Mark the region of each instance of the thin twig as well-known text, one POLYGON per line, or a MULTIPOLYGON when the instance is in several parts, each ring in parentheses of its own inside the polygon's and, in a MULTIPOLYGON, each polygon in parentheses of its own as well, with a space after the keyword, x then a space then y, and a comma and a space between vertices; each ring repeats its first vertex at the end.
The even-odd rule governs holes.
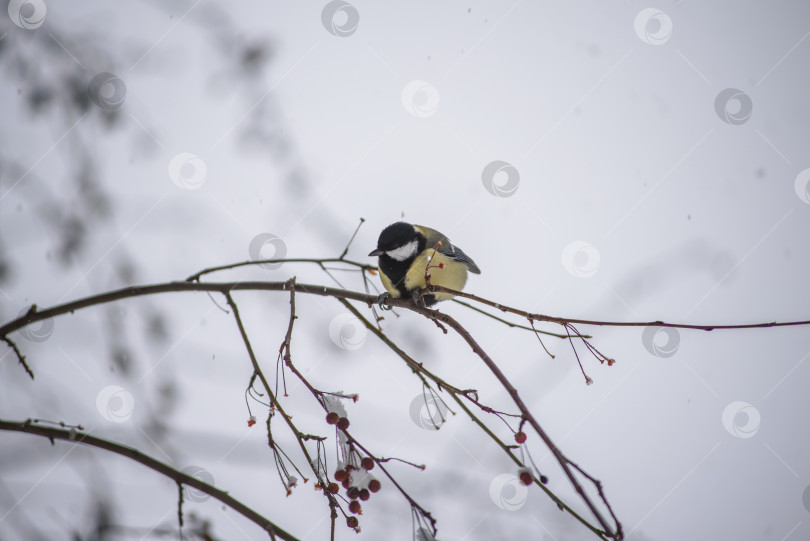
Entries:
POLYGON ((530 319, 560 324, 579 324, 599 326, 636 327, 650 327, 654 326, 701 330, 707 331, 718 330, 747 329, 810 325, 810 320, 782 322, 773 322, 749 324, 723 325, 702 325, 662 322, 664 321, 628 322, 592 320, 558 317, 532 313, 489 300, 472 294, 435 285, 430 285, 429 290, 436 292, 445 292, 482 303, 491 306, 504 312, 509 312, 530 319))
POLYGON ((25 371, 30 377, 33 381, 34 377, 34 373, 28 365, 25 358, 14 341, 6 335, 2 335, 2 340, 7 343, 17 356, 19 362, 23 367, 25 371))
POLYGON ((207 268, 188 277, 185 281, 192 282, 198 281, 204 275, 225 270, 229 270, 245 266, 285 263, 311 263, 319 265, 326 263, 344 263, 348 265, 354 266, 362 270, 376 270, 375 266, 341 258, 285 258, 283 259, 257 260, 253 260, 218 266, 207 268))
POLYGON ((352 235, 343 251, 338 259, 342 261, 347 254, 349 249, 357 234, 360 228, 365 221, 365 219, 361 217, 357 227, 352 235))
MULTIPOLYGON (((515 323, 499 317, 486 311, 476 307, 473 305, 454 298, 452 301, 472 310, 504 324, 511 328, 516 328, 550 336, 563 339, 567 339, 567 336, 562 334, 541 330, 531 327, 529 327, 515 323)), ((583 335, 583 338, 592 338, 590 335, 583 335)))

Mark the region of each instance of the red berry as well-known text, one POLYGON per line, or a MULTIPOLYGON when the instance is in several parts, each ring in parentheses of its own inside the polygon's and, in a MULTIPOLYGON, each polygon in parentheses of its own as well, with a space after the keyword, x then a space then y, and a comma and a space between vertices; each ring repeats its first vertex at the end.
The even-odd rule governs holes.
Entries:
POLYGON ((521 483, 527 486, 532 484, 533 481, 532 476, 528 471, 522 471, 519 476, 520 478, 521 483))
POLYGON ((373 469, 375 464, 374 460, 372 458, 368 457, 364 457, 361 462, 361 466, 366 470, 369 471, 373 469))
POLYGON ((359 501, 354 500, 350 502, 349 507, 350 512, 354 513, 355 514, 362 514, 362 510, 361 505, 359 501))
POLYGON ((372 479, 369 483, 368 488, 371 492, 375 493, 379 491, 381 487, 381 485, 380 481, 376 479, 372 479))
POLYGON ((349 426, 350 424, 348 419, 344 417, 340 417, 338 421, 337 422, 337 427, 342 430, 346 430, 349 426))
POLYGON ((341 482, 347 479, 348 479, 348 472, 345 470, 340 469, 342 470, 337 470, 334 475, 335 480, 339 482, 341 482))
POLYGON ((523 444, 526 440, 527 438, 525 433, 521 431, 520 431, 515 434, 515 441, 520 444, 523 444))
POLYGON ((337 494, 339 491, 339 486, 337 483, 331 482, 328 486, 327 490, 332 494, 337 494))
POLYGON ((249 420, 247 422, 248 426, 251 427, 256 424, 256 421, 254 416, 250 416, 249 420))
POLYGON ((365 501, 369 499, 370 498, 370 494, 368 490, 366 489, 361 489, 359 492, 359 499, 365 501))
POLYGON ((326 419, 327 423, 333 425, 337 423, 338 423, 339 418, 339 414, 336 412, 329 412, 326 417, 326 419))
POLYGON ((359 524, 357 517, 351 516, 347 518, 347 526, 351 528, 357 528, 359 524))

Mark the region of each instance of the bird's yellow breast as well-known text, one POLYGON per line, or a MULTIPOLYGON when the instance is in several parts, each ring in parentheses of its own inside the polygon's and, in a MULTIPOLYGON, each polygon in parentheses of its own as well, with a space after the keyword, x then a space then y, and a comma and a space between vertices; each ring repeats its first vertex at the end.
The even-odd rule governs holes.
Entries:
MULTIPOLYGON (((431 284, 458 290, 462 290, 466 283, 467 277, 467 269, 464 264, 449 258, 440 252, 436 252, 430 263, 431 267, 429 271, 431 284), (439 268, 440 263, 444 263, 444 269, 439 268)), ((405 276, 404 283, 406 289, 410 291, 426 287, 425 278, 425 270, 428 263, 428 259, 433 253, 433 249, 424 251, 417 257, 405 276)), ((437 301, 448 300, 454 296, 443 292, 438 292, 434 294, 437 301)), ((383 280, 384 285, 392 296, 399 296, 399 292, 395 294, 389 286, 391 281, 383 280)))

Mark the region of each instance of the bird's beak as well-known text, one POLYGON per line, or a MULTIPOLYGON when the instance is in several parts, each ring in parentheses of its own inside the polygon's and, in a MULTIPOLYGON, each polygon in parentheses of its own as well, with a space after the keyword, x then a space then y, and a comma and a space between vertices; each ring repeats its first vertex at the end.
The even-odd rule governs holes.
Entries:
POLYGON ((375 256, 379 256, 383 254, 384 252, 384 250, 377 248, 368 254, 370 257, 375 256))

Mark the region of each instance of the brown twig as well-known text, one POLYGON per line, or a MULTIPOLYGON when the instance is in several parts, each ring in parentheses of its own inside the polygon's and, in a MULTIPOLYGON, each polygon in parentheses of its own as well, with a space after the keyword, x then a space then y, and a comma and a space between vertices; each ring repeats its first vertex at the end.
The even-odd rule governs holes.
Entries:
POLYGON ((2 335, 2 340, 8 344, 13 351, 17 357, 19 362, 23 367, 25 371, 30 377, 33 381, 34 377, 34 373, 28 365, 24 356, 19 349, 16 343, 12 339, 5 335, 2 335))
POLYGON ((561 325, 572 324, 578 324, 598 326, 637 327, 649 327, 653 326, 700 330, 708 331, 719 330, 747 329, 810 325, 810 320, 782 322, 773 322, 749 324, 723 325, 700 325, 676 323, 667 323, 662 321, 632 322, 589 320, 571 318, 557 317, 532 313, 489 300, 469 293, 454 290, 441 286, 431 285, 429 289, 436 292, 445 292, 485 304, 505 312, 509 312, 533 320, 554 323, 561 325))
POLYGON ((298 541, 298 539, 224 491, 204 482, 199 479, 179 471, 131 447, 90 435, 75 428, 65 429, 36 425, 31 419, 21 422, 0 420, 0 430, 28 433, 44 437, 52 440, 62 440, 87 445, 106 450, 131 459, 173 480, 179 485, 187 485, 216 499, 234 510, 269 533, 285 541, 298 541))
POLYGON ((225 265, 207 268, 192 275, 185 279, 188 282, 197 282, 204 275, 225 270, 229 270, 241 267, 248 266, 283 263, 313 263, 321 266, 326 263, 342 263, 359 268, 364 271, 369 270, 376 271, 376 267, 367 264, 345 259, 341 256, 340 258, 292 258, 261 260, 254 260, 246 261, 225 265))

